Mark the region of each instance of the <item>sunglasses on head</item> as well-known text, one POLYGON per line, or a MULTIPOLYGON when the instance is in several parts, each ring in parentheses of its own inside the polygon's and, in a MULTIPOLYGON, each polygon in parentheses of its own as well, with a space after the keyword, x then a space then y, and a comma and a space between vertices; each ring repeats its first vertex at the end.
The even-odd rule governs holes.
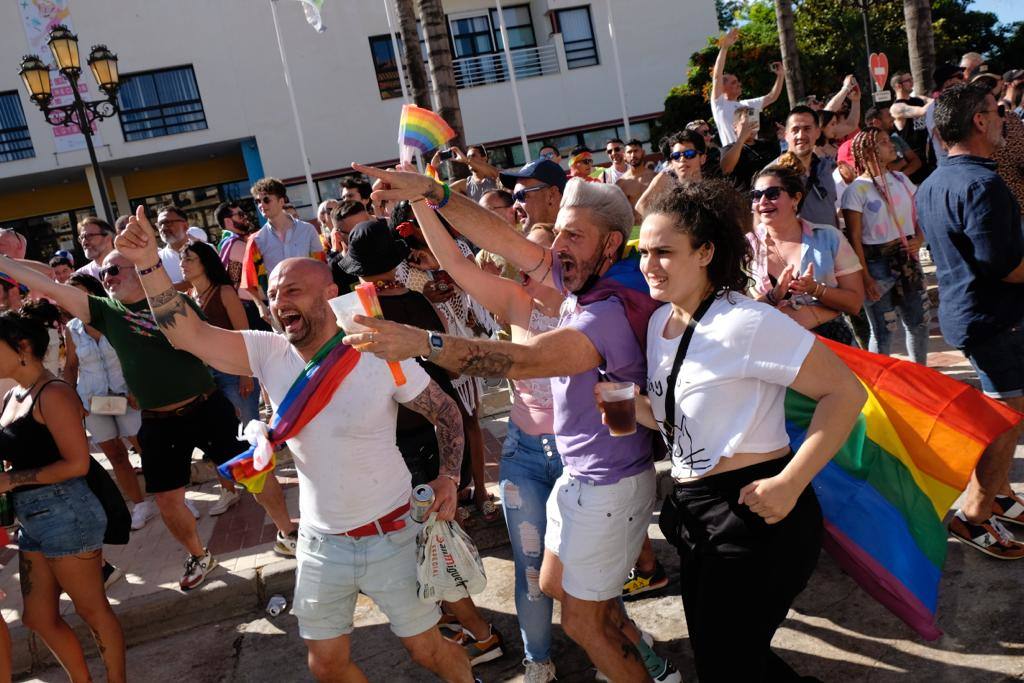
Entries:
POLYGON ((526 200, 526 194, 550 187, 546 184, 536 186, 522 189, 513 193, 513 198, 515 202, 524 203, 526 200))
POLYGON ((672 161, 678 161, 682 159, 690 160, 695 158, 700 154, 697 150, 690 149, 672 152, 669 156, 672 161))
POLYGON ((113 277, 118 275, 120 271, 120 267, 116 264, 100 269, 99 274, 101 280, 105 280, 108 276, 113 277))
POLYGON ((780 196, 783 191, 783 188, 777 186, 773 186, 760 190, 755 189, 750 191, 750 197, 752 202, 757 202, 761 199, 762 195, 770 201, 776 201, 780 196))

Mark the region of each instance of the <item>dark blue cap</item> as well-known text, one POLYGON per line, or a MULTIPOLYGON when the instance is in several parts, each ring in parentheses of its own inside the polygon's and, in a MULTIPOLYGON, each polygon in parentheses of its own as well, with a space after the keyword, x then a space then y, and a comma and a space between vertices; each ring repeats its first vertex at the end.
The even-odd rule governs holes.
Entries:
POLYGON ((567 180, 565 171, 556 163, 548 159, 540 159, 531 162, 522 167, 518 172, 504 172, 500 174, 501 183, 511 190, 514 186, 517 179, 534 179, 557 188, 563 193, 567 180))

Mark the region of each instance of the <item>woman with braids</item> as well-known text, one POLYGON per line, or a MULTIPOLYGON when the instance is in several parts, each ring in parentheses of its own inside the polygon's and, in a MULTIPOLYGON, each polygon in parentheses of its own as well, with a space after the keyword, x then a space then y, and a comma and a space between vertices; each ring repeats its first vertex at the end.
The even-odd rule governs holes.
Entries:
POLYGON ((642 225, 639 240, 640 268, 655 300, 666 302, 650 318, 647 333, 647 395, 636 397, 636 421, 662 433, 672 459, 673 491, 665 500, 658 524, 680 554, 682 599, 698 677, 702 681, 794 681, 802 679, 769 647, 775 632, 814 571, 821 544, 822 517, 811 481, 847 438, 866 396, 854 374, 819 340, 781 311, 745 297, 750 250, 743 233, 749 216, 740 195, 723 181, 685 184, 653 204, 642 225), (805 441, 795 454, 790 450, 783 407, 787 386, 818 401, 805 441))
POLYGON ((60 612, 60 594, 65 591, 93 634, 105 665, 108 682, 125 682, 125 648, 122 629, 105 596, 101 552, 107 520, 104 509, 84 479, 91 463, 83 421, 84 409, 75 389, 49 372, 43 364, 50 338, 31 303, 17 312, 0 312, 0 377, 12 379, 18 384, 4 396, 0 422, 0 449, 10 468, 0 475, 0 492, 11 491, 14 509, 21 525, 18 536, 21 588, 24 602, 23 623, 41 637, 74 683, 92 680, 80 642, 60 612))
POLYGON ((845 344, 853 344, 853 333, 842 313, 854 315, 860 311, 864 296, 860 264, 851 246, 839 230, 829 225, 813 224, 797 216, 805 194, 805 180, 797 159, 788 153, 755 176, 750 196, 755 223, 754 231, 746 236, 752 250, 751 273, 753 277, 752 296, 775 307, 812 332, 845 344))
POLYGON ((914 363, 926 364, 929 332, 929 307, 923 274, 918 258, 918 252, 923 240, 914 205, 915 187, 903 173, 887 170, 887 165, 897 158, 895 149, 888 133, 869 126, 854 138, 852 148, 856 169, 859 174, 844 192, 841 203, 850 240, 863 268, 862 274, 866 300, 865 305, 871 330, 869 350, 888 356, 899 317, 905 333, 907 351, 914 363))

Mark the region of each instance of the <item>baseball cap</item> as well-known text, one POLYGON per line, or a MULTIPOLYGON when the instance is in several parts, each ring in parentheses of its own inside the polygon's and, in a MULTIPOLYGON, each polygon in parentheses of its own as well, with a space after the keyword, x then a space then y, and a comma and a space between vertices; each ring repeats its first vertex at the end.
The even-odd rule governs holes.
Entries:
POLYGON ((500 181, 506 187, 512 189, 515 185, 517 179, 533 179, 558 188, 563 193, 567 180, 565 172, 560 165, 548 159, 539 159, 531 162, 523 166, 519 171, 511 172, 504 172, 500 174, 500 181))
POLYGON ((1008 71, 1003 74, 1003 80, 1008 83, 1022 78, 1024 75, 1024 70, 1020 69, 1013 69, 1008 71))
POLYGON ((964 70, 962 67, 957 66, 947 63, 938 65, 933 73, 933 80, 936 87, 940 87, 948 80, 959 74, 962 75, 964 70))

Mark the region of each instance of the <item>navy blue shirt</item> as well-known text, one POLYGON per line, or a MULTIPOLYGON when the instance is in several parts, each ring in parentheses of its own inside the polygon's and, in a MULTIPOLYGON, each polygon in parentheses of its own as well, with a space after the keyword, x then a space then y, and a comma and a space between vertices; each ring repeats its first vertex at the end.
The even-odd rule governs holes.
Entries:
POLYGON ((915 200, 919 222, 926 236, 938 276, 940 328, 946 341, 960 349, 984 341, 1008 329, 1024 318, 1024 284, 1014 284, 1001 281, 1024 259, 1024 239, 1019 206, 1007 185, 996 173, 995 161, 970 155, 949 156, 919 188, 915 200))

